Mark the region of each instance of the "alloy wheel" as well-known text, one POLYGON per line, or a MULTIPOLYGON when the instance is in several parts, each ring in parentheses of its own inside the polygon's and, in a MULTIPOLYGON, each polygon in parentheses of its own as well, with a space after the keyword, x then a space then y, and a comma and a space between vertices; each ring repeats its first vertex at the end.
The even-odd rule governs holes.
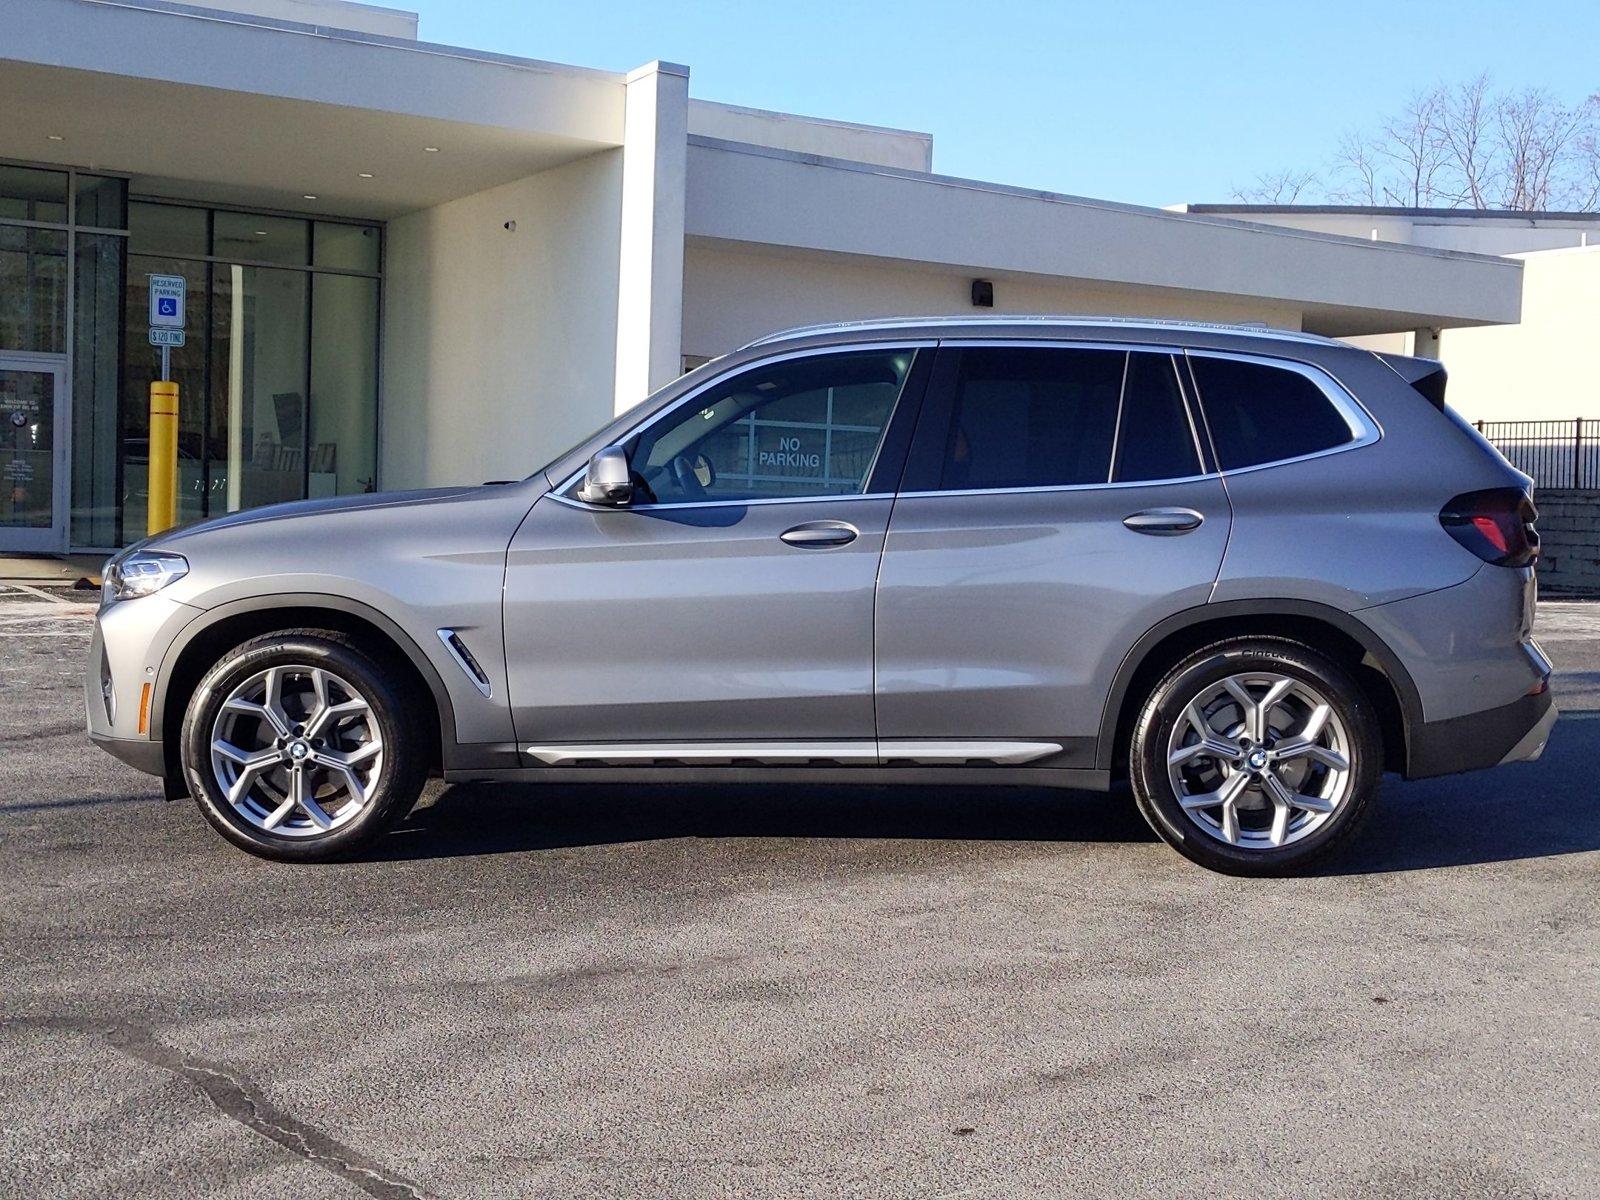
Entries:
POLYGON ((1182 810, 1202 833, 1221 843, 1246 850, 1272 850, 1297 842, 1323 827, 1349 798, 1353 784, 1351 737, 1336 709, 1320 691, 1300 678, 1264 671, 1250 671, 1208 685, 1189 701, 1174 724, 1167 749, 1168 778, 1182 810))
POLYGON ((373 800, 383 768, 385 742, 369 701, 351 683, 332 672, 315 666, 272 666, 249 676, 230 691, 213 724, 210 741, 210 765, 223 796, 238 815, 255 828, 284 838, 315 837, 348 824, 373 800))

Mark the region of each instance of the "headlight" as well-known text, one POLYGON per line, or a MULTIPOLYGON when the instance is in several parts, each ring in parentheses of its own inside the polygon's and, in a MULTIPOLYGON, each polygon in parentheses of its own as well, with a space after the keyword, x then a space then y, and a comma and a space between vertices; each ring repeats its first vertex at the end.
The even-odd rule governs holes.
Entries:
POLYGON ((106 603, 151 595, 186 575, 189 569, 186 559, 177 554, 157 551, 138 551, 121 558, 114 558, 108 562, 104 575, 102 601, 106 603))

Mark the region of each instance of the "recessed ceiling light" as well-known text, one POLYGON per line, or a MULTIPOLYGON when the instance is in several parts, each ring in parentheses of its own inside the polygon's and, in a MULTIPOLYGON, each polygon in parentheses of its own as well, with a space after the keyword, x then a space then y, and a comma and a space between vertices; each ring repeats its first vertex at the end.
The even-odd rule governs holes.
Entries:
POLYGON ((262 237, 267 236, 267 230, 255 230, 255 236, 262 237))
POLYGON ((48 140, 59 142, 64 140, 63 135, 49 134, 51 135, 47 135, 48 140))
POLYGON ((367 172, 359 172, 358 175, 361 178, 366 179, 370 179, 374 177, 373 173, 367 172))
POLYGON ((313 201, 319 198, 314 194, 303 194, 302 198, 305 200, 309 200, 313 201))
POLYGON ((435 146, 424 146, 424 151, 428 153, 439 153, 439 147, 435 146))

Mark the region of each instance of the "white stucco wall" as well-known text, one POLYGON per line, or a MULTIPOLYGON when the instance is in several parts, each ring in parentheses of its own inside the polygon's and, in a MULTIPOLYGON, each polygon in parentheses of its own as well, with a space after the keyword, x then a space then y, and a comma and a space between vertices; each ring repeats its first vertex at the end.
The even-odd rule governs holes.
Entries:
POLYGON ((417 39, 418 16, 415 12, 342 0, 208 0, 196 6, 228 12, 360 32, 388 37, 417 39))
POLYGON ((1440 352, 1449 374, 1449 403, 1470 420, 1514 420, 1600 418, 1600 362, 1594 347, 1596 323, 1600 316, 1600 246, 1537 252, 1516 256, 1524 262, 1523 313, 1521 324, 1443 331, 1440 352))
POLYGON ((623 152, 612 150, 511 183, 399 218, 388 225, 382 422, 380 435, 381 479, 387 489, 524 477, 612 416, 623 152))
POLYGON ((1277 328, 1300 329, 1300 312, 1292 306, 1265 301, 1190 296, 1182 293, 994 275, 996 308, 974 309, 970 300, 971 273, 947 268, 912 267, 866 258, 792 252, 764 252, 745 247, 692 239, 686 248, 684 270, 684 354, 713 357, 775 330, 819 322, 898 315, 1015 313, 1161 316, 1216 321, 1263 321, 1277 328))
POLYGON ((689 134, 915 171, 932 170, 933 139, 931 134, 850 123, 691 99, 688 114, 689 134))

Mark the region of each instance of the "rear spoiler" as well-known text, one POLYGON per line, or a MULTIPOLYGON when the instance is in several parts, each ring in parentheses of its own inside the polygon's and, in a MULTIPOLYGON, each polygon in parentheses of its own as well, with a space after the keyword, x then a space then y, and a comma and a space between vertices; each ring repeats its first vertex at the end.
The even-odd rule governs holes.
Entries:
POLYGON ((1376 357, 1396 373, 1437 409, 1444 411, 1447 373, 1442 363, 1432 359, 1382 353, 1377 353, 1376 357))

